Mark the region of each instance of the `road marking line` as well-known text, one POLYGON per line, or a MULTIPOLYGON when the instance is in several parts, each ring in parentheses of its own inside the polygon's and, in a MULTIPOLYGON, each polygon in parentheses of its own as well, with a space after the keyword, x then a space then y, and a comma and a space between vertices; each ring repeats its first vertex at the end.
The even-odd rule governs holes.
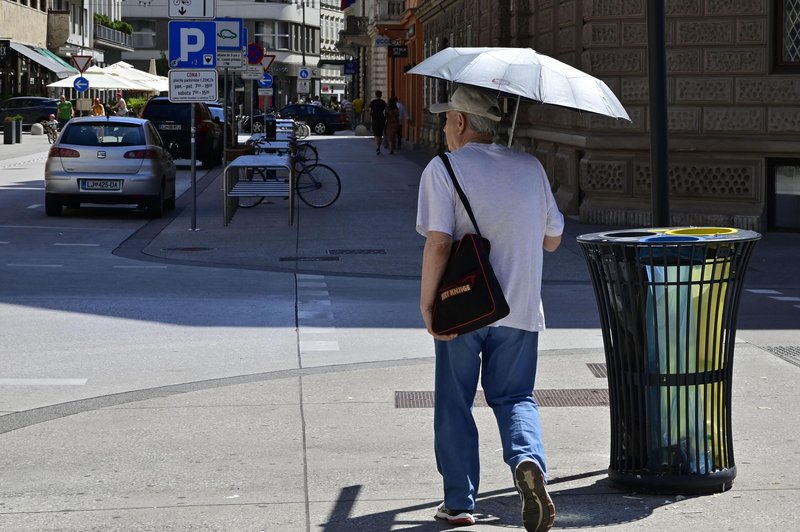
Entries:
POLYGON ((800 297, 793 297, 785 296, 781 297, 775 296, 771 296, 770 299, 781 301, 797 302, 800 301, 800 297))
POLYGON ((57 246, 66 246, 85 247, 98 247, 101 245, 99 244, 77 243, 55 243, 52 245, 57 246))
POLYGON ((307 281, 303 282, 298 282, 297 284, 298 288, 327 288, 327 284, 324 282, 316 282, 307 281))
POLYGON ((336 334, 336 327, 324 327, 304 326, 300 326, 300 334, 336 334))
POLYGON ((299 290, 298 293, 301 296, 329 296, 329 292, 326 290, 299 290))
POLYGON ((43 187, 18 187, 11 185, 0 185, 0 190, 13 191, 21 190, 28 191, 43 191, 46 189, 43 187))
POLYGON ((86 384, 89 379, 71 378, 0 378, 0 386, 6 385, 7 386, 81 386, 86 384))
POLYGON ((10 244, 10 242, 6 241, 0 241, 0 245, 5 244, 10 244))
POLYGON ((780 291, 765 289, 747 289, 747 291, 756 294, 773 294, 780 295, 781 293, 780 291))
POLYGON ((307 309, 312 308, 316 305, 325 306, 331 306, 331 300, 322 300, 312 299, 310 300, 304 300, 299 302, 299 306, 303 307, 307 309))
POLYGON ((13 263, 7 263, 6 266, 9 267, 30 267, 53 268, 59 268, 64 266, 61 264, 35 264, 13 263))

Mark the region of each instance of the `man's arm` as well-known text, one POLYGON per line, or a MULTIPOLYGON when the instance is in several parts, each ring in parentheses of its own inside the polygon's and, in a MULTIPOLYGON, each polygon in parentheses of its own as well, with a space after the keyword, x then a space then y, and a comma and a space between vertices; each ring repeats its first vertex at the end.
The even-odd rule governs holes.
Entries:
POLYGON ((563 237, 560 235, 556 236, 544 236, 543 247, 545 251, 552 252, 556 250, 559 246, 563 237))
POLYGON ((454 338, 458 335, 438 335, 432 332, 432 320, 433 306, 436 296, 436 291, 449 259, 452 243, 452 237, 446 233, 435 231, 429 231, 423 251, 421 288, 420 299, 420 308, 427 330, 435 338, 441 340, 449 340, 454 338))

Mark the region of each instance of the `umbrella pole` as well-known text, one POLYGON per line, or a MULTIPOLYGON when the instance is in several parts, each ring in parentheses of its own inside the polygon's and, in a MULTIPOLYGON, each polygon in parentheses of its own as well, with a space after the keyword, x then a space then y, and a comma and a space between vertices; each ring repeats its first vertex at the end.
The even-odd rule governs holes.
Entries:
POLYGON ((511 130, 510 130, 508 143, 506 147, 511 148, 516 123, 517 119, 520 102, 520 96, 518 96, 514 113, 511 130))

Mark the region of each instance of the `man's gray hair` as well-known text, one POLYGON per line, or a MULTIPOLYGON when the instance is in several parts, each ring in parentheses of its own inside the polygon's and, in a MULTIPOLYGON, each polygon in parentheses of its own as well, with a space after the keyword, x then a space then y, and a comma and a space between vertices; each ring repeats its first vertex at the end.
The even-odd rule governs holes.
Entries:
POLYGON ((463 113, 466 118, 470 128, 476 132, 483 135, 487 135, 493 138, 497 135, 498 127, 498 122, 485 117, 467 113, 463 113))

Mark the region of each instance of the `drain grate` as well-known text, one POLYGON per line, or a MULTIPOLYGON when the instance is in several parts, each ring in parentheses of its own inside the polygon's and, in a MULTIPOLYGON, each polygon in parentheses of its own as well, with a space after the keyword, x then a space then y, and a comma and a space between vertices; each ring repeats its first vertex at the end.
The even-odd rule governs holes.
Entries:
POLYGON ((595 377, 602 378, 607 378, 608 376, 607 371, 607 367, 605 363, 586 363, 589 369, 595 377))
POLYGON ((209 247, 173 247, 169 248, 162 248, 163 251, 170 251, 191 252, 210 251, 214 249, 209 247))
POLYGON ((278 261, 285 262, 303 262, 326 261, 338 261, 339 259, 338 257, 322 256, 320 257, 280 257, 278 261))
POLYGON ((386 249, 332 249, 327 251, 329 255, 383 255, 387 254, 386 249))
POLYGON ((778 357, 796 366, 800 367, 800 346, 764 346, 763 348, 778 357))
MULTIPOLYGON (((609 395, 607 389, 549 389, 534 391, 534 397, 539 406, 544 407, 596 407, 609 405, 609 395)), ((395 391, 395 408, 434 408, 434 391, 395 391)), ((478 391, 474 403, 474 407, 484 407, 488 406, 482 391, 478 391)))

